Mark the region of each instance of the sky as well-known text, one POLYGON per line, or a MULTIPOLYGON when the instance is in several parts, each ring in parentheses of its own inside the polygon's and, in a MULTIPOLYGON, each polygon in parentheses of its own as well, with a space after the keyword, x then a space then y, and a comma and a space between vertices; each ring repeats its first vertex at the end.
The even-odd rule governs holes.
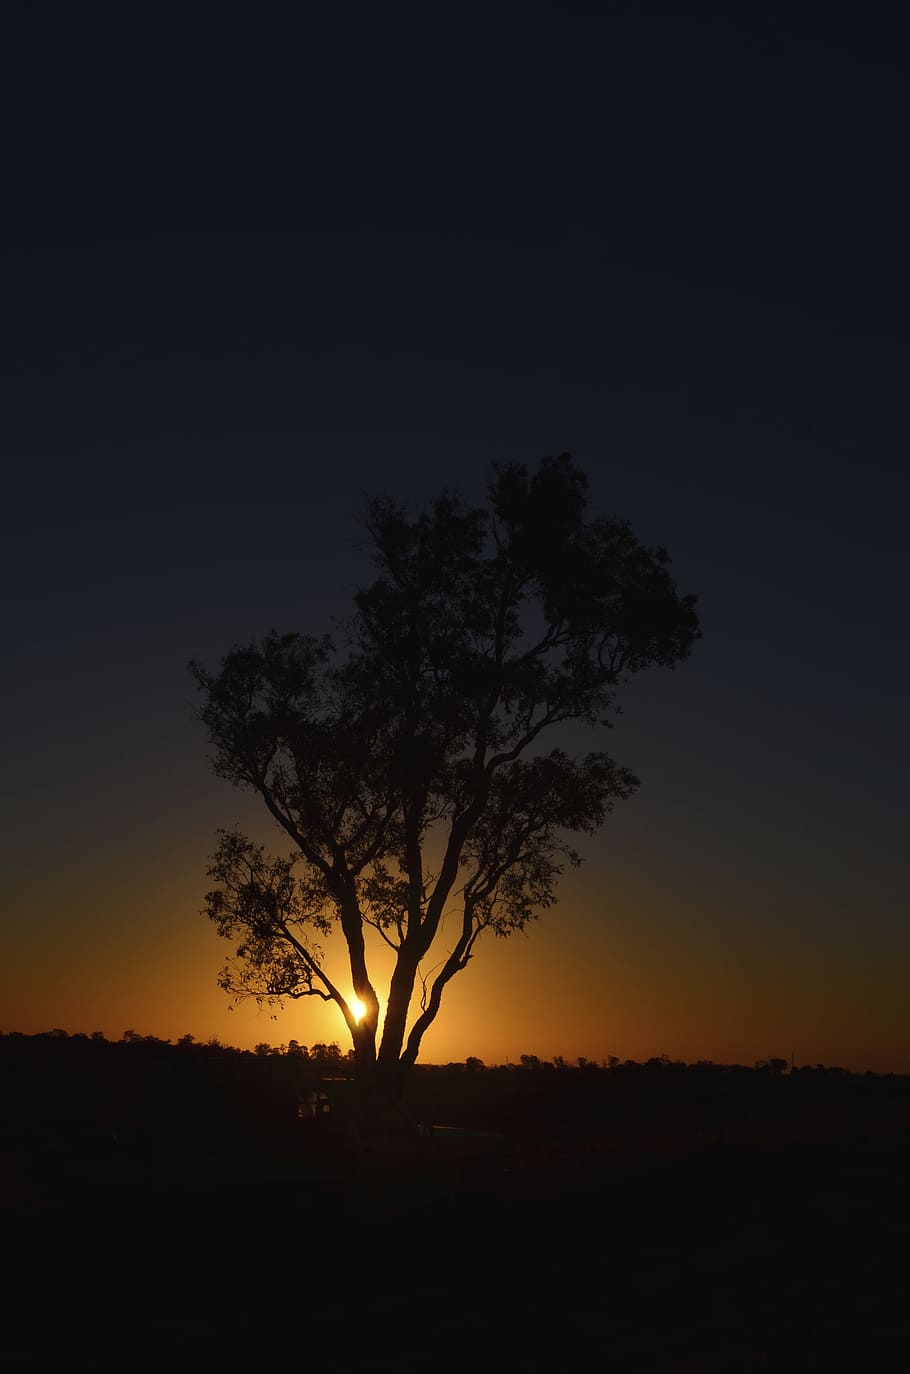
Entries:
POLYGON ((345 1040, 341 1020, 304 1001, 277 1016, 230 1006, 215 982, 228 950, 200 913, 216 828, 240 823, 270 835, 253 801, 211 776, 187 660, 208 662, 273 628, 321 632, 371 574, 360 521, 367 497, 383 490, 415 507, 448 486, 481 501, 492 465, 569 451, 590 479, 591 512, 626 517, 644 542, 668 548, 679 591, 697 593, 704 637, 684 666, 631 682, 607 746, 643 783, 583 848, 585 865, 563 881, 560 904, 520 936, 480 946, 424 1042, 424 1060, 670 1056, 747 1063, 767 1057, 910 1072, 906 697, 908 192, 906 14, 902 6, 686 5, 365 8, 203 29, 63 22, 13 30, 3 88, 5 235, 2 348, 3 775, 0 1030, 215 1036, 234 1045, 345 1040))

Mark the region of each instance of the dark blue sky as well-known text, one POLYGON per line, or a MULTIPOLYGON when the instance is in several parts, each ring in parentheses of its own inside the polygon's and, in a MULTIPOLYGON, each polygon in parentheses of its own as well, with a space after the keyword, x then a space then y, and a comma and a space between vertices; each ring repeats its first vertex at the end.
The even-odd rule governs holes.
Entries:
MULTIPOLYGON (((682 591, 699 593, 705 639, 678 674, 635 684, 610 747, 643 777, 642 793, 608 824, 571 896, 573 961, 601 969, 601 1000, 571 1044, 572 964, 553 966, 558 932, 534 931, 515 956, 529 993, 494 1030, 480 1029, 467 991, 455 1015, 464 1047, 439 1043, 440 1057, 561 1052, 554 1039, 532 1044, 545 948, 571 1054, 789 1055, 910 1066, 905 791, 908 219, 906 21, 899 8, 640 5, 592 16, 570 6, 346 13, 289 29, 149 32, 48 28, 17 36, 3 96, 7 249, 3 332, 5 817, 7 1029, 121 1029, 221 1035, 218 947, 197 916, 211 831, 238 816, 239 799, 207 777, 185 665, 273 627, 313 629, 344 608, 366 571, 356 523, 365 496, 382 488, 415 502, 450 484, 479 497, 490 464, 569 450, 590 475, 593 508, 628 517, 645 540, 669 547, 682 591)), ((289 1020, 277 1038, 317 1039, 289 1020)))

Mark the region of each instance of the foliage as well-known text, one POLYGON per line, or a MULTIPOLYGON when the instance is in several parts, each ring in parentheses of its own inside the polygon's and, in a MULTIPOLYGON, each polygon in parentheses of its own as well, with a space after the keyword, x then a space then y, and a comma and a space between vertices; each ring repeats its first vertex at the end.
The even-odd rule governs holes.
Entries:
POLYGON ((568 455, 544 460, 533 474, 518 464, 495 471, 487 509, 469 508, 448 491, 413 518, 387 497, 369 503, 366 524, 378 575, 355 599, 354 613, 339 639, 273 631, 259 643, 233 649, 214 673, 192 664, 217 775, 258 794, 294 849, 288 857, 274 857, 237 831, 222 831, 210 871, 216 885, 207 896, 207 913, 236 950, 221 983, 232 995, 280 1005, 285 997, 317 996, 337 1004, 363 1067, 377 1062, 389 1068, 413 1064, 451 978, 467 966, 483 933, 507 938, 554 904, 562 868, 581 859, 569 836, 595 832, 616 802, 632 794, 638 779, 603 751, 574 758, 562 748, 541 749, 544 733, 568 724, 607 725, 617 710, 616 690, 632 673, 684 660, 699 633, 693 598, 677 595, 664 550, 646 549, 623 520, 585 519, 587 481, 568 455), (320 938, 337 925, 346 940, 353 990, 366 1009, 361 1020, 326 970, 320 938), (380 1038, 379 1000, 368 970, 365 931, 370 928, 394 951, 395 961, 380 1038), (457 905, 457 930, 442 937, 443 915, 457 905))

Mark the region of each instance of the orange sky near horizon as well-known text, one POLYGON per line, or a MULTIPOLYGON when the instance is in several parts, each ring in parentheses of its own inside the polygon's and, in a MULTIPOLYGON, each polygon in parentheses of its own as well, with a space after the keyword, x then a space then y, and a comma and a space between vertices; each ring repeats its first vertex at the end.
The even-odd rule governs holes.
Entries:
MULTIPOLYGON (((664 1053, 681 1060, 750 1063, 770 1055, 861 1070, 909 1072, 910 1056, 895 1048, 908 1041, 908 1011, 898 964, 885 982, 871 955, 849 940, 823 954, 804 936, 775 937, 741 893, 739 920, 728 919, 723 891, 698 903, 656 873, 614 875, 609 837, 612 817, 597 855, 563 880, 560 903, 522 933, 503 941, 487 936, 468 969, 451 981, 436 1023, 424 1038, 422 1062, 444 1063, 475 1055, 488 1064, 516 1062, 524 1052, 543 1058, 644 1059, 664 1053)), ((57 1028, 119 1038, 127 1029, 173 1041, 186 1033, 235 1045, 333 1042, 347 1050, 348 1034, 336 1009, 315 998, 290 1003, 274 1017, 250 1004, 233 1009, 215 979, 230 949, 200 913, 207 843, 202 828, 168 869, 163 861, 140 875, 100 864, 60 873, 49 886, 55 897, 0 972, 1 1030, 35 1033, 57 1028)), ((381 1001, 389 969, 381 944, 372 964, 381 1001)), ((347 987, 340 945, 330 970, 347 987)))

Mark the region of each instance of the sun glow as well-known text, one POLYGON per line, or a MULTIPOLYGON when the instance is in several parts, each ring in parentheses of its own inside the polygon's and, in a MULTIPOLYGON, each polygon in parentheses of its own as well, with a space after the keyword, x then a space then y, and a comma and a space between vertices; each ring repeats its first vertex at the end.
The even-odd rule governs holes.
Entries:
POLYGON ((366 1006, 358 997, 352 996, 349 1000, 349 1005, 355 1021, 359 1023, 366 1011, 366 1006))

